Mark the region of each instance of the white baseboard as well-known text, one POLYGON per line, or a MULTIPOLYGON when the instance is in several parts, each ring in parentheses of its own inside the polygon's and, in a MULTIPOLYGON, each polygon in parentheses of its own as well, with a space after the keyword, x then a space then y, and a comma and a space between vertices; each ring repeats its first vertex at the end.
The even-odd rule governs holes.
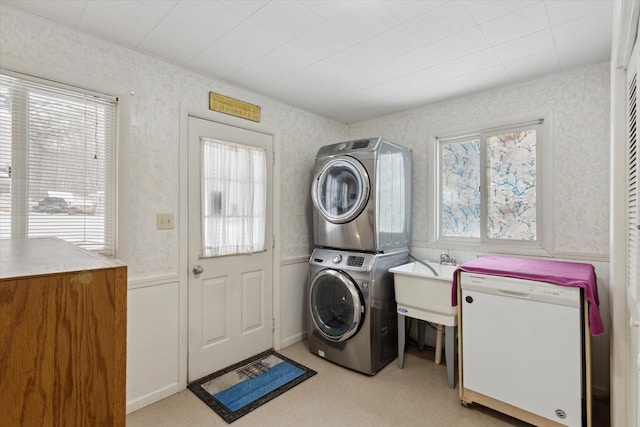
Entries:
POLYGON ((133 400, 134 401, 128 401, 126 405, 126 413, 128 414, 163 399, 181 391, 181 387, 178 383, 174 383, 166 386, 153 392, 146 395, 133 400))
POLYGON ((298 342, 302 341, 307 338, 307 332, 305 331, 286 338, 286 339, 281 340, 281 348, 285 348, 286 347, 294 344, 298 342))

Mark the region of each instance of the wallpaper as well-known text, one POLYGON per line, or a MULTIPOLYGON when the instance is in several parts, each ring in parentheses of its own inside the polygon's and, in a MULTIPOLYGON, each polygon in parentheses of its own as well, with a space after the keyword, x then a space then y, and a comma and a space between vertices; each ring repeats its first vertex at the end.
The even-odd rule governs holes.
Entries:
POLYGON ((0 44, 3 57, 29 64, 46 73, 52 70, 73 80, 99 81, 121 88, 131 100, 131 143, 129 149, 129 194, 128 221, 129 271, 132 277, 179 272, 179 230, 155 230, 156 213, 179 213, 179 119, 180 104, 206 106, 209 90, 262 106, 262 125, 276 132, 276 156, 280 177, 280 252, 283 260, 308 256, 312 248, 312 207, 309 195, 315 155, 319 147, 347 139, 380 136, 413 149, 413 242, 428 242, 426 181, 427 135, 438 130, 456 128, 462 124, 494 122, 498 119, 538 111, 551 112, 553 119, 554 252, 565 254, 582 254, 586 257, 607 257, 609 241, 609 67, 603 64, 465 97, 349 126, 318 116, 274 100, 38 18, 4 5, 0 11, 0 44))
POLYGON ((276 165, 281 176, 281 200, 280 211, 281 237, 280 246, 282 259, 308 256, 313 246, 311 230, 312 207, 309 195, 315 155, 319 147, 346 139, 346 129, 344 125, 202 75, 21 12, 3 4, 0 13, 0 44, 3 57, 42 70, 42 76, 65 75, 68 83, 103 82, 108 86, 121 88, 125 96, 130 96, 131 112, 128 182, 122 184, 129 188, 128 228, 129 274, 132 278, 179 272, 179 226, 172 230, 156 230, 156 213, 174 213, 178 225, 180 175, 178 158, 180 153, 180 104, 206 107, 210 90, 263 107, 261 125, 276 133, 276 165))
POLYGON ((554 214, 553 239, 553 254, 590 258, 607 258, 609 247, 609 112, 610 87, 609 64, 605 63, 552 76, 531 82, 518 84, 349 126, 349 138, 357 138, 380 134, 397 143, 412 148, 414 157, 413 192, 413 242, 427 242, 429 238, 427 227, 427 168, 427 137, 436 132, 468 125, 499 121, 503 118, 521 116, 531 112, 542 112, 552 115, 552 148, 554 153, 553 188, 553 210, 554 214))

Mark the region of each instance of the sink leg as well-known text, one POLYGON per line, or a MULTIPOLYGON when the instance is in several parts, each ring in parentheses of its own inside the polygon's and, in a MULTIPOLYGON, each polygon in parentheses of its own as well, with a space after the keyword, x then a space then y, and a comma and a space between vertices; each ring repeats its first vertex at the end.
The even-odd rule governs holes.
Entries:
POLYGON ((449 386, 451 389, 455 388, 455 368, 454 364, 455 354, 454 344, 455 342, 454 337, 456 328, 453 326, 446 326, 445 339, 445 359, 447 370, 449 386))
POLYGON ((437 324, 436 327, 436 335, 435 358, 435 364, 439 364, 441 363, 442 355, 442 342, 444 330, 443 325, 437 324))
POLYGON ((424 343, 425 339, 426 321, 422 320, 418 320, 418 349, 419 351, 423 351, 425 346, 424 343))
POLYGON ((406 327, 405 325, 406 319, 404 315, 398 314, 397 318, 398 338, 398 364, 399 368, 403 368, 404 361, 405 341, 405 331, 406 327))

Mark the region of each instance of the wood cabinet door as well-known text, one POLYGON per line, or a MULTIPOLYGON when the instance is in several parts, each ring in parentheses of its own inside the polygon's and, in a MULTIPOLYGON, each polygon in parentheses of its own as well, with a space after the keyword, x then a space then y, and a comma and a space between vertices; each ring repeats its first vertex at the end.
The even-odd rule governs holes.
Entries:
POLYGON ((59 274, 0 281, 0 388, 2 395, 0 410, 3 419, 11 425, 125 425, 126 315, 126 267, 59 274))

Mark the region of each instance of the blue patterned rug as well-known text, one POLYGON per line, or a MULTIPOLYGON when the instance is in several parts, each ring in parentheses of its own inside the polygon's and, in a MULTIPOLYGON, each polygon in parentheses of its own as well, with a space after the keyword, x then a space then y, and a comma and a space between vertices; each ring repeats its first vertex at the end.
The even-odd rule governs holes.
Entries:
POLYGON ((316 374, 316 372, 271 350, 269 350, 188 384, 189 389, 229 424, 316 374))

